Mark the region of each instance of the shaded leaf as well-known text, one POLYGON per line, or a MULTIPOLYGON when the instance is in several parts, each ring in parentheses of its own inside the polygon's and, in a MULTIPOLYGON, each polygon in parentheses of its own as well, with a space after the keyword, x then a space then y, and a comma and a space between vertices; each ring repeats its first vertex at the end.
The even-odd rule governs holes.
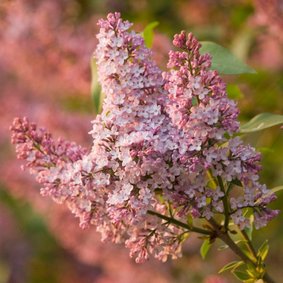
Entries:
POLYGON ((249 133, 258 131, 278 125, 283 124, 283 115, 268 113, 261 113, 253 118, 248 122, 245 124, 241 126, 240 131, 242 133, 249 133))
POLYGON ((101 112, 102 96, 101 89, 100 85, 97 85, 92 91, 92 98, 94 105, 95 113, 97 113, 97 114, 101 112))
POLYGON ((221 74, 235 74, 252 73, 256 73, 256 71, 244 63, 234 55, 227 49, 213 42, 203 41, 204 42, 200 42, 202 46, 200 50, 201 54, 209 53, 212 57, 212 64, 211 69, 216 70, 221 74))
POLYGON ((240 271, 236 271, 236 270, 232 272, 235 276, 237 278, 242 281, 245 281, 250 279, 250 277, 246 272, 240 271))
POLYGON ((200 249, 200 252, 202 259, 206 259, 205 258, 208 252, 211 247, 211 244, 209 239, 205 239, 207 240, 204 240, 200 249))
POLYGON ((230 182, 233 184, 241 187, 243 186, 240 180, 236 179, 234 179, 230 182))
POLYGON ((94 106, 95 112, 97 114, 101 112, 102 100, 102 96, 101 87, 97 79, 97 71, 95 59, 94 61, 92 58, 91 63, 91 74, 92 78, 91 85, 91 95, 94 106))
POLYGON ((245 228, 244 230, 246 233, 250 241, 252 241, 253 227, 254 227, 253 222, 254 224, 254 216, 253 214, 249 216, 249 218, 250 226, 245 228))
POLYGON ((146 47, 151 48, 152 46, 154 31, 153 33, 154 28, 158 26, 159 24, 159 22, 155 21, 150 23, 145 27, 145 28, 142 33, 143 34, 141 34, 144 39, 144 40, 146 47))

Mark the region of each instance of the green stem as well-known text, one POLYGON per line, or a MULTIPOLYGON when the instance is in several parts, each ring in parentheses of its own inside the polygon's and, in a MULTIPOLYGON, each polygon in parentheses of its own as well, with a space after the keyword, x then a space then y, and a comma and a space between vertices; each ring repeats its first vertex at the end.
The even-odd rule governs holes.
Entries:
POLYGON ((249 238, 247 234, 244 230, 241 230, 241 233, 243 236, 248 245, 248 247, 251 253, 255 259, 257 259, 257 255, 255 250, 250 239, 249 238))
POLYGON ((224 206, 225 219, 224 226, 226 232, 228 230, 229 220, 230 219, 229 206, 226 193, 222 179, 220 176, 217 176, 217 179, 220 189, 224 194, 223 198, 222 196, 223 207, 224 206))
POLYGON ((148 214, 156 216, 160 218, 169 222, 170 223, 175 225, 186 229, 192 232, 194 232, 205 235, 210 235, 210 236, 214 233, 211 231, 207 230, 197 227, 191 226, 174 218, 170 217, 167 216, 154 211, 148 210, 147 212, 148 214))

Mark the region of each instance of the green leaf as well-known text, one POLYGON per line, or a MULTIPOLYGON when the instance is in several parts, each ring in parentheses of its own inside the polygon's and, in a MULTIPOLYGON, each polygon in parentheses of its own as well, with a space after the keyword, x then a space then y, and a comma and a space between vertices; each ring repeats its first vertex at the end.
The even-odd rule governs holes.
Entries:
POLYGON ((144 40, 146 47, 151 48, 152 46, 154 31, 153 33, 154 28, 158 26, 159 24, 159 22, 155 21, 150 23, 145 27, 145 28, 142 33, 143 34, 141 34, 144 39, 144 40))
POLYGON ((191 102, 192 102, 192 106, 198 106, 198 101, 197 97, 193 96, 191 102))
POLYGON ((248 256, 249 256, 250 252, 250 249, 247 241, 245 240, 241 240, 238 245, 243 253, 248 256))
POLYGON ((243 186, 240 180, 236 179, 234 179, 230 182, 233 184, 237 186, 243 187, 243 186))
POLYGON ((253 228, 254 224, 253 226, 254 220, 254 216, 253 214, 249 216, 250 227, 246 227, 244 230, 246 233, 249 239, 250 240, 252 241, 253 228))
POLYGON ((269 154, 274 153, 274 150, 268 147, 258 147, 257 150, 259 151, 263 154, 269 154))
MULTIPOLYGON (((244 283, 257 283, 258 282, 258 280, 257 281, 255 281, 256 279, 255 278, 252 278, 244 281, 244 283)), ((262 283, 264 283, 263 281, 262 283)), ((260 281, 259 281, 260 282, 260 281)))
POLYGON ((258 131, 278 125, 283 124, 283 115, 268 113, 261 113, 253 118, 248 122, 245 124, 241 126, 240 131, 242 133, 249 133, 258 131))
POLYGON ((187 223, 190 227, 193 226, 193 218, 191 214, 188 214, 187 219, 187 223))
POLYGON ((228 84, 226 89, 227 91, 228 97, 231 99, 238 100, 243 98, 244 96, 243 94, 237 85, 233 84, 228 84))
POLYGON ((252 241, 253 228, 252 224, 249 228, 245 228, 244 230, 246 233, 250 241, 251 239, 252 241))
POLYGON ((233 261, 227 264, 217 272, 219 273, 223 273, 223 272, 231 269, 234 270, 244 264, 244 262, 242 261, 233 261))
POLYGON ((266 258, 269 250, 269 245, 267 239, 261 246, 258 250, 257 255, 257 256, 261 258, 263 262, 266 258))
POLYGON ((234 55, 227 49, 215 43, 206 41, 202 41, 204 42, 200 42, 202 46, 200 50, 201 54, 209 53, 212 57, 212 64, 211 69, 216 70, 221 74, 235 74, 252 73, 256 73, 256 71, 244 63, 234 55))
POLYGON ((234 271, 232 272, 235 276, 235 277, 242 281, 245 281, 250 279, 250 277, 246 272, 240 271, 234 271))
POLYGON ((95 60, 92 59, 91 62, 91 74, 92 78, 91 85, 91 95, 95 110, 96 113, 100 113, 102 104, 102 96, 101 87, 97 79, 97 69, 95 60))
POLYGON ((100 85, 97 85, 92 91, 92 98, 94 105, 95 113, 97 113, 97 114, 101 112, 102 96, 101 89, 100 85))
POLYGON ((279 186, 275 187, 271 189, 270 190, 274 193, 278 192, 283 190, 283 186, 279 186))
POLYGON ((205 239, 207 240, 204 240, 200 249, 200 252, 202 259, 206 259, 205 258, 208 252, 211 247, 211 244, 209 239, 205 239))

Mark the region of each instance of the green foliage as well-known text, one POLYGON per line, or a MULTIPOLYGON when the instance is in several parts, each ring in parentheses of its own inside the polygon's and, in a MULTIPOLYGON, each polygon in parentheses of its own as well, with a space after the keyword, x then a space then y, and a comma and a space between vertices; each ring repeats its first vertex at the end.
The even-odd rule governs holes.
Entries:
POLYGON ((92 99, 94 106, 95 113, 99 114, 101 112, 102 104, 102 96, 101 87, 98 83, 95 88, 91 90, 92 99))
POLYGON ((218 273, 222 273, 228 270, 234 271, 235 270, 239 267, 243 265, 245 263, 242 261, 233 261, 227 264, 222 268, 220 269, 218 273))
POLYGON ((237 85, 233 84, 228 84, 226 89, 227 91, 228 97, 231 99, 238 100, 243 98, 244 96, 243 94, 237 85))
POLYGON ((236 179, 233 179, 231 182, 232 184, 238 186, 243 187, 243 186, 240 180, 236 179))
POLYGON ((202 46, 200 50, 202 54, 209 53, 212 57, 212 64, 211 69, 216 70, 221 74, 225 74, 229 75, 233 74, 254 73, 256 73, 255 70, 250 67, 244 63, 230 52, 229 50, 215 43, 207 41, 203 41, 201 42, 202 46))
POLYGON ((271 189, 272 192, 275 193, 276 193, 283 190, 283 186, 278 186, 276 187, 271 189))
POLYGON ((142 33, 143 39, 144 37, 145 45, 149 48, 153 47, 152 46, 153 39, 154 33, 153 29, 159 25, 159 22, 155 21, 150 23, 144 28, 144 29, 142 33))
POLYGON ((244 230, 248 237, 251 242, 252 240, 253 230, 254 224, 253 226, 254 220, 254 216, 252 213, 252 216, 251 214, 249 218, 250 222, 250 227, 244 229, 244 230))
POLYGON ((250 279, 250 275, 246 272, 235 270, 232 272, 235 276, 235 277, 244 282, 250 279))
POLYGON ((268 241, 266 240, 260 247, 258 250, 257 254, 257 258, 258 256, 263 262, 266 259, 269 249, 268 241))
POLYGON ((245 124, 241 126, 240 131, 242 133, 249 133, 258 131, 278 125, 283 124, 283 115, 268 113, 261 113, 253 118, 248 122, 245 124))
POLYGON ((245 283, 254 283, 258 281, 264 274, 264 269, 260 268, 250 263, 243 263, 232 270, 232 273, 236 278, 245 283))
POLYGON ((202 259, 205 259, 207 254, 210 249, 212 244, 211 243, 210 239, 205 239, 202 244, 200 250, 200 252, 202 259))
POLYGON ((94 107, 95 113, 97 114, 101 112, 102 104, 102 96, 101 87, 97 79, 97 70, 96 63, 94 59, 92 59, 91 62, 91 74, 92 78, 91 85, 91 95, 94 107))

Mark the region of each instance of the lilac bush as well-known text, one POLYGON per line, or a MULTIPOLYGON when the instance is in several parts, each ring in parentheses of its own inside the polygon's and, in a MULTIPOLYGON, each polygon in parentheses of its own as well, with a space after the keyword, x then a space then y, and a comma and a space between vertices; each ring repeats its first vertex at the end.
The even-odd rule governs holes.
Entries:
POLYGON ((97 36, 98 44, 94 55, 98 69, 98 78, 105 96, 102 113, 96 116, 90 133, 93 140, 91 150, 61 139, 55 141, 51 134, 29 122, 27 118, 16 118, 12 126, 12 142, 16 145, 17 157, 26 161, 24 167, 28 168, 42 186, 41 193, 51 197, 57 202, 66 205, 79 218, 82 229, 94 224, 102 239, 125 244, 137 262, 144 262, 151 255, 165 262, 169 256, 176 258, 182 256, 182 244, 193 232, 203 236, 209 246, 218 238, 225 242, 241 259, 237 266, 248 264, 252 274, 243 281, 250 282, 263 278, 267 282, 273 282, 264 267, 265 256, 255 251, 246 232, 252 226, 259 228, 266 225, 278 212, 267 207, 275 198, 275 194, 259 182, 260 154, 252 147, 243 143, 237 135, 239 131, 238 110, 236 103, 227 97, 226 86, 216 70, 211 70, 211 55, 200 53, 200 44, 194 36, 185 32, 175 35, 173 43, 178 51, 169 51, 168 71, 162 72, 153 61, 151 51, 145 47, 143 37, 130 29, 132 24, 121 19, 119 13, 114 13, 99 21, 100 31, 97 36), (243 252, 233 239, 232 234, 237 234, 244 238, 250 253, 243 252))

